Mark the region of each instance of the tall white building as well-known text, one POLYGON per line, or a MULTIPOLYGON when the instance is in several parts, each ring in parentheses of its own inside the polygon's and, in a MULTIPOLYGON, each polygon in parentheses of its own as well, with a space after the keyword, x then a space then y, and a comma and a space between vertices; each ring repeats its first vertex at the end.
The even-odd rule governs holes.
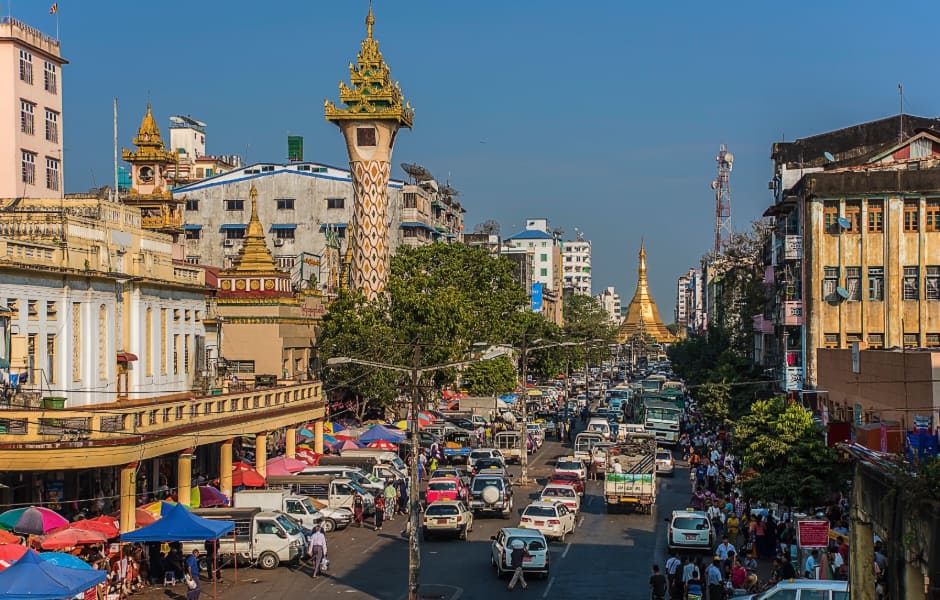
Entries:
POLYGON ((610 286, 594 297, 598 300, 608 314, 613 325, 619 325, 622 320, 622 304, 620 295, 615 291, 615 287, 610 286))
POLYGON ((690 269, 687 273, 680 275, 677 281, 677 291, 675 313, 675 320, 681 332, 692 334, 701 333, 705 328, 705 314, 702 272, 697 269, 690 269))
POLYGON ((524 250, 532 256, 532 284, 529 289, 533 310, 540 311, 551 321, 559 325, 563 324, 562 303, 562 269, 561 242, 558 236, 549 229, 548 218, 531 218, 526 220, 526 225, 524 230, 507 238, 503 245, 524 250))
POLYGON ((591 242, 585 240, 579 235, 577 240, 564 242, 562 249, 563 273, 563 288, 573 288, 575 294, 592 295, 591 278, 591 242))

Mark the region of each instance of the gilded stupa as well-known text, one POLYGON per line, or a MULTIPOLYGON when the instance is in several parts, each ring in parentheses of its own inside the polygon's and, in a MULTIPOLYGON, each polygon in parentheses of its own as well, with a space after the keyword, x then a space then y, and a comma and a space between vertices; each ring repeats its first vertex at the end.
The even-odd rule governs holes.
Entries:
POLYGON ((638 280, 635 293, 629 305, 626 316, 617 334, 617 342, 623 343, 638 335, 648 335, 658 343, 671 343, 676 341, 675 336, 667 329, 660 316, 656 305, 649 291, 647 273, 645 245, 641 242, 641 246, 639 254, 638 280))

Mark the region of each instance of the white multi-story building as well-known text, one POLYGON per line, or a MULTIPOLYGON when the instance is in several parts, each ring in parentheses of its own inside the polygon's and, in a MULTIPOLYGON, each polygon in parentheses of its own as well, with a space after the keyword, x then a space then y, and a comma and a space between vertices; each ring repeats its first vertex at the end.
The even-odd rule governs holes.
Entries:
POLYGON ((28 197, 61 198, 63 193, 63 137, 62 66, 69 63, 61 57, 59 41, 11 17, 0 17, 0 97, 0 198, 28 197))
POLYGON ((691 269, 686 273, 680 276, 677 281, 677 291, 675 313, 675 319, 680 331, 690 334, 700 333, 705 330, 706 312, 704 304, 702 271, 695 269, 691 269))
POLYGON ((563 280, 562 275, 561 242, 557 235, 550 230, 547 218, 531 218, 526 220, 526 225, 524 230, 505 239, 504 245, 525 250, 532 255, 532 284, 528 292, 533 296, 533 309, 542 311, 550 321, 560 325, 563 323, 562 306, 562 292, 563 280))
POLYGON ((602 292, 596 295, 595 298, 602 305, 604 309, 609 315, 611 324, 615 325, 619 325, 622 320, 622 304, 620 295, 615 291, 615 287, 609 286, 602 292))
POLYGON ((563 288, 573 288, 575 294, 592 295, 591 278, 591 242, 584 240, 580 235, 577 240, 564 242, 562 249, 563 273, 563 288))

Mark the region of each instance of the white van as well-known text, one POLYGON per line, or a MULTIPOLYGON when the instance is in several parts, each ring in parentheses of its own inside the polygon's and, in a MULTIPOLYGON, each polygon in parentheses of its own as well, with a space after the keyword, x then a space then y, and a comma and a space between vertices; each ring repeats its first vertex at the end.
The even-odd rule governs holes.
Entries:
POLYGON ((401 473, 408 473, 408 468, 399 456, 394 452, 375 449, 362 448, 360 449, 353 449, 342 451, 339 456, 353 456, 358 457, 365 456, 375 458, 378 462, 382 462, 391 464, 401 473))
POLYGON ((585 431, 589 433, 598 433, 602 435, 605 440, 610 440, 611 431, 609 422, 604 418, 591 418, 587 425, 585 431))

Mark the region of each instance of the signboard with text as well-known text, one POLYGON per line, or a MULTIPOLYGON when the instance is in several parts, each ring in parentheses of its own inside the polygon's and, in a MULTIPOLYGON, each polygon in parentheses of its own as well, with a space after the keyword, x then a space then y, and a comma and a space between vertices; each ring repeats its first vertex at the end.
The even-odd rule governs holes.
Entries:
POLYGON ((536 312, 542 310, 543 304, 543 284, 539 282, 533 282, 531 289, 531 311, 536 312))
POLYGON ((799 546, 805 548, 824 548, 828 546, 829 540, 829 522, 826 520, 802 520, 797 522, 797 536, 799 546))

